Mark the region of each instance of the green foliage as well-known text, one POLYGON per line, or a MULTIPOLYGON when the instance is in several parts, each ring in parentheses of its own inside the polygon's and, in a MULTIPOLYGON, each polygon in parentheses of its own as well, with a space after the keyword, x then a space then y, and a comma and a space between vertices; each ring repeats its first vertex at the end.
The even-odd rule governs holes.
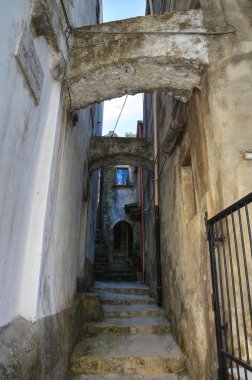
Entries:
POLYGON ((125 132, 125 136, 123 137, 134 137, 135 139, 136 135, 136 134, 132 132, 125 132))

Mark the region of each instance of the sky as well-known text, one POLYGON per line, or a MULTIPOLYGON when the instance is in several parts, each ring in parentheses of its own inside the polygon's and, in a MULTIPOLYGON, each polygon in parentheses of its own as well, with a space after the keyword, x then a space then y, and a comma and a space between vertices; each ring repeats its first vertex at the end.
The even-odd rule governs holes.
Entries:
MULTIPOLYGON (((113 21, 133 17, 141 16, 145 15, 146 0, 103 0, 103 22, 113 21)), ((128 96, 127 100, 118 124, 115 131, 119 136, 124 136, 125 132, 131 132, 136 133, 137 120, 143 120, 143 98, 141 93, 133 96, 128 96)), ((114 129, 118 117, 125 99, 124 95, 123 97, 104 102, 103 136, 114 129)))

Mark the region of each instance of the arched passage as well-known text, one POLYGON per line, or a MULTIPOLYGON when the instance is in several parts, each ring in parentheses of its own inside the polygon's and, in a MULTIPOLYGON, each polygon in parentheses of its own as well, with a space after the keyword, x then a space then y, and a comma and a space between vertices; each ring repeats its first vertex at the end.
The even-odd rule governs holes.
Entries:
POLYGON ((89 172, 96 170, 105 166, 114 165, 124 165, 139 166, 151 171, 153 170, 153 142, 149 139, 128 138, 112 137, 93 137, 91 141, 89 155, 89 172))
POLYGON ((127 255, 130 256, 133 254, 133 230, 131 226, 128 222, 124 221, 119 221, 121 222, 116 223, 113 228, 113 243, 114 249, 118 250, 124 253, 127 252, 127 255))
POLYGON ((69 42, 69 59, 66 74, 66 99, 69 103, 69 108, 74 109, 83 108, 95 102, 113 98, 127 94, 134 94, 140 92, 165 91, 174 95, 178 95, 187 99, 191 96, 193 87, 198 85, 200 81, 200 75, 204 66, 208 63, 207 45, 206 38, 200 34, 203 30, 203 16, 201 10, 191 10, 183 12, 171 12, 164 14, 141 17, 103 24, 73 29, 69 42))

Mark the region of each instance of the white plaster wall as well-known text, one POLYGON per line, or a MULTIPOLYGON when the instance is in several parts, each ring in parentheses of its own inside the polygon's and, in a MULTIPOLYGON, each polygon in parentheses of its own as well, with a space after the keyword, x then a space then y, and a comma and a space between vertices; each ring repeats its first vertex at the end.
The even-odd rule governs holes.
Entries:
MULTIPOLYGON (((53 83, 50 77, 46 42, 42 37, 34 40, 35 47, 44 71, 44 80, 40 104, 36 106, 25 81, 20 67, 14 56, 16 41, 21 19, 29 24, 30 10, 30 3, 26 0, 15 1, 5 1, 1 4, 0 21, 0 33, 2 37, 0 43, 0 84, 0 142, 1 146, 0 153, 0 208, 1 212, 0 231, 0 325, 3 325, 11 320, 18 312, 27 235, 29 227, 31 210, 34 197, 36 172, 41 151, 41 141, 44 135, 53 83)), ((35 271, 36 263, 31 263, 31 272, 35 271)), ((32 277, 29 288, 33 287, 32 277)))
POLYGON ((102 22, 103 15, 102 8, 102 0, 97 1, 91 0, 73 0, 73 1, 66 3, 65 2, 67 9, 68 7, 68 15, 71 22, 74 27, 80 27, 84 25, 91 25, 96 24, 96 7, 99 3, 100 12, 99 16, 99 22, 102 22))
MULTIPOLYGON (((29 27, 30 17, 30 0, 22 0, 16 2, 7 0, 1 5, 0 20, 0 35, 5 37, 0 40, 0 147, 0 190, 0 208, 1 212, 0 231, 0 326, 4 325, 19 314, 30 320, 35 320, 39 317, 55 313, 65 308, 75 293, 78 262, 81 212, 84 178, 87 178, 87 155, 89 140, 92 134, 90 109, 79 111, 79 124, 74 128, 68 119, 64 108, 60 84, 52 80, 49 68, 50 58, 47 42, 44 37, 34 38, 34 44, 44 72, 44 82, 40 102, 37 107, 34 102, 14 54, 20 21, 25 21, 29 27)), ((96 22, 96 1, 78 0, 76 9, 70 12, 74 22, 74 16, 79 23, 83 17, 83 25, 96 22), (80 16, 79 10, 82 5, 84 9, 80 16)), ((95 128, 101 116, 97 110, 95 118, 95 128)), ((82 221, 82 229, 86 228, 85 221, 82 221)))

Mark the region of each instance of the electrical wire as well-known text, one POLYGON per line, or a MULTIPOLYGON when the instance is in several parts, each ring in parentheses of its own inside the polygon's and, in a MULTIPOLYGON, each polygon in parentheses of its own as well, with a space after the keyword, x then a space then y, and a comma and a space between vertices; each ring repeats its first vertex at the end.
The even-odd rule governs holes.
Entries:
POLYGON ((117 120, 112 133, 111 135, 111 139, 113 137, 114 133, 119 121, 124 108, 128 97, 128 95, 126 95, 124 102, 121 109, 117 120))
POLYGON ((226 22, 227 26, 231 27, 231 30, 236 31, 236 27, 230 23, 230 22, 227 16, 226 7, 224 1, 225 0, 220 0, 221 5, 224 17, 224 21, 226 22))
POLYGON ((67 12, 65 7, 64 2, 63 0, 60 0, 61 7, 64 15, 67 26, 69 31, 71 31, 72 27, 68 17, 67 12))

